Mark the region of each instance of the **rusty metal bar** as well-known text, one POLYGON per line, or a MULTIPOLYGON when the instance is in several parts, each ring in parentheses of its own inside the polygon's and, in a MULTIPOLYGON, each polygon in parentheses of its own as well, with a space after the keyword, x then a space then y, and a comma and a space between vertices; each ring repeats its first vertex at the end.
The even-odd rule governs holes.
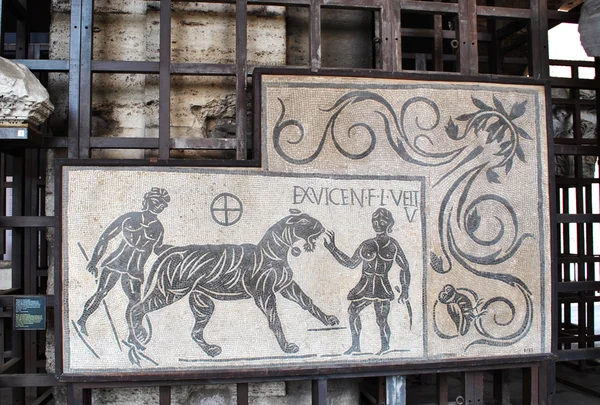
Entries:
POLYGON ((437 401, 438 405, 448 405, 448 374, 444 373, 436 373, 436 385, 437 401))
POLYGON ((535 78, 541 79, 549 78, 549 66, 548 43, 548 7, 547 0, 530 0, 531 15, 530 30, 531 75, 535 78))
POLYGON ((93 14, 94 0, 86 0, 82 2, 80 34, 81 32, 81 46, 80 81, 80 85, 79 89, 80 93, 79 125, 79 158, 89 157, 90 152, 89 143, 91 135, 92 86, 92 79, 91 64, 93 49, 93 14))
POLYGON ((390 38, 389 38, 392 55, 392 71, 397 72, 402 71, 402 55, 401 12, 401 8, 398 1, 394 0, 387 0, 387 7, 389 8, 390 26, 390 38))
POLYGON ((466 404, 483 404, 483 372, 479 371, 470 371, 464 373, 464 398, 466 404))
POLYGON ((160 386, 159 389, 159 405, 171 405, 171 387, 169 386, 160 386))
POLYGON ((478 74, 478 47, 477 24, 477 6, 474 0, 458 0, 459 20, 459 25, 458 29, 459 35, 460 65, 460 72, 464 75, 474 75, 478 74))
MULTIPOLYGON (((29 26, 27 18, 26 1, 22 4, 19 2, 13 1, 9 1, 8 4, 9 6, 19 4, 18 8, 19 8, 21 12, 13 13, 16 21, 16 45, 15 54, 16 58, 22 59, 27 58, 29 39, 29 26)), ((14 7, 13 10, 17 10, 14 7)))
POLYGON ((237 387, 237 405, 248 405, 249 403, 249 390, 248 383, 238 383, 236 389, 237 387))
POLYGON ((531 367, 523 369, 523 378, 522 382, 523 386, 522 390, 523 394, 523 404, 538 404, 539 369, 538 367, 531 367))
POLYGON ((171 86, 170 81, 171 77, 170 73, 171 61, 170 63, 171 51, 171 0, 162 0, 160 3, 160 39, 159 62, 159 155, 159 159, 168 159, 170 156, 169 144, 170 136, 170 96, 171 86))
POLYGON ((321 379, 312 380, 312 405, 327 405, 327 379, 323 378, 319 378, 321 379))
POLYGON ((82 0, 71 0, 70 42, 69 77, 69 103, 68 126, 68 158, 77 158, 79 154, 79 133, 80 127, 79 123, 80 111, 80 103, 81 41, 82 5, 82 0))
POLYGON ((0 228, 39 228, 55 226, 56 224, 56 218, 47 216, 42 217, 38 216, 22 216, 16 215, 14 216, 0 216, 0 228))
POLYGON ((67 405, 85 405, 84 396, 84 390, 80 386, 73 384, 69 384, 67 387, 67 405))
MULTIPOLYGON (((381 41, 380 46, 382 54, 381 56, 382 64, 382 69, 385 71, 393 71, 395 64, 395 59, 396 59, 394 42, 395 34, 395 30, 393 26, 394 18, 394 5, 393 7, 394 0, 385 0, 380 12, 381 24, 381 41)), ((401 54, 401 49, 399 51, 401 54)))

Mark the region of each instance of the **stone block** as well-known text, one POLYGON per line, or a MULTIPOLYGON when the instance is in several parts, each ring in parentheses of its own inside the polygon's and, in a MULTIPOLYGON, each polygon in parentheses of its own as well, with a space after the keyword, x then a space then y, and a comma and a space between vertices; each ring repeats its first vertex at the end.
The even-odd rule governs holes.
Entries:
POLYGON ((96 389, 92 391, 92 403, 99 405, 110 405, 114 404, 125 405, 154 404, 159 403, 159 387, 136 387, 134 388, 110 389, 96 389))
POLYGON ((274 381, 276 382, 252 383, 249 384, 249 397, 284 397, 286 394, 286 386, 285 382, 281 381, 274 381))
POLYGON ((146 13, 128 14, 96 13, 94 18, 93 51, 93 58, 96 60, 113 60, 142 61, 146 60, 146 43, 148 34, 146 28, 146 13))

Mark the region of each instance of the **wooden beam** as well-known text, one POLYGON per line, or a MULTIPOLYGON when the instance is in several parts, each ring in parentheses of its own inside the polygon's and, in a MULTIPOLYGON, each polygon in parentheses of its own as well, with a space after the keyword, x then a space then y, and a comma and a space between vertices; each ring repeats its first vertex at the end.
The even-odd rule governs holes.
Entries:
POLYGON ((584 0, 565 0, 558 9, 559 11, 566 12, 570 11, 584 3, 584 0))

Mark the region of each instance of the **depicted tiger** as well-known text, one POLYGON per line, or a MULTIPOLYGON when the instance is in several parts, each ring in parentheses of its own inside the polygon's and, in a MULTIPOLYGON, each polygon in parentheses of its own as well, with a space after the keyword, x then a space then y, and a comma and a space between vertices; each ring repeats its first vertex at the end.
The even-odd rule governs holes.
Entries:
POLYGON ((276 293, 294 302, 328 327, 340 323, 335 316, 326 314, 307 296, 293 279, 293 274, 288 261, 288 253, 297 256, 302 254, 297 242, 302 241, 305 252, 314 252, 317 239, 326 230, 319 221, 297 210, 290 210, 291 215, 285 217, 270 227, 258 244, 248 244, 192 245, 169 248, 158 257, 151 269, 144 298, 134 306, 129 320, 129 342, 142 351, 152 335, 143 327, 143 321, 147 314, 172 304, 188 295, 190 307, 195 319, 191 335, 194 341, 211 357, 218 356, 222 349, 218 345, 207 343, 204 338, 204 331, 214 311, 214 300, 236 300, 252 298, 257 306, 265 315, 279 345, 284 353, 296 353, 300 348, 286 339, 277 310, 276 293))

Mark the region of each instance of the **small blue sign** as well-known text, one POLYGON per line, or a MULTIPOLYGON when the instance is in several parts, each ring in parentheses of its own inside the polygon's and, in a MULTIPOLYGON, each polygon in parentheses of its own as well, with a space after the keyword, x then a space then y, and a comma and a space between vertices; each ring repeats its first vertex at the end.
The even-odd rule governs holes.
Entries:
POLYGON ((19 330, 46 330, 46 296, 19 296, 14 298, 14 329, 19 330))

